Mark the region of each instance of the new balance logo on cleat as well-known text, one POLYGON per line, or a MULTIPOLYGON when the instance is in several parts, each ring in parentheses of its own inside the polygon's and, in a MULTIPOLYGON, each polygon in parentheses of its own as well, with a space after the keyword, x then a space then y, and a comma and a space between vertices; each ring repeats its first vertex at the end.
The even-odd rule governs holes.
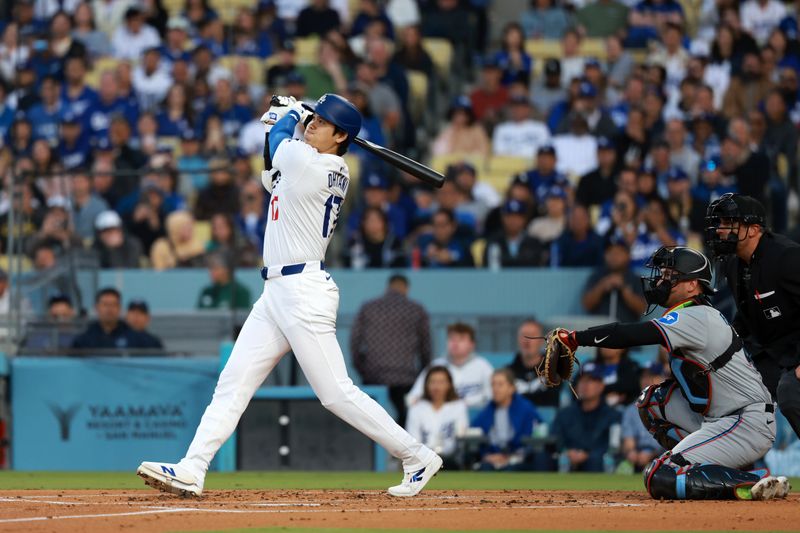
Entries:
POLYGON ((423 473, 425 472, 425 468, 423 468, 418 471, 412 475, 410 481, 413 482, 418 482, 422 480, 423 473))
POLYGON ((164 465, 161 465, 161 469, 163 473, 168 474, 169 474, 174 477, 175 476, 175 472, 173 468, 170 468, 164 465))

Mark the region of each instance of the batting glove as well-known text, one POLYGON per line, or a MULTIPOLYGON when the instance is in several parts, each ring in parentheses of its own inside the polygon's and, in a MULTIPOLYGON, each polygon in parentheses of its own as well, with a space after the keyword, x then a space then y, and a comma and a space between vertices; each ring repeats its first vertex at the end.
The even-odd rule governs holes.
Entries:
POLYGON ((265 132, 269 132, 274 124, 289 112, 291 106, 296 103, 296 98, 289 96, 285 96, 273 95, 271 101, 271 107, 262 116, 260 120, 264 125, 265 132))
POLYGON ((296 101, 290 106, 289 110, 297 113, 299 117, 299 122, 305 127, 310 121, 314 114, 312 110, 302 102, 296 101))

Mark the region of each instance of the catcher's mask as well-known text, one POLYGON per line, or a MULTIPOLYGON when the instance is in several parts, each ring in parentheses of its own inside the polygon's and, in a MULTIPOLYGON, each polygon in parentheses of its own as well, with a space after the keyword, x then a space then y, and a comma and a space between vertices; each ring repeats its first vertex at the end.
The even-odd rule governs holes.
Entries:
POLYGON ((650 268, 650 275, 641 277, 643 291, 648 307, 645 314, 649 314, 658 306, 665 307, 673 288, 681 281, 697 279, 700 283, 704 294, 713 294, 715 290, 712 284, 712 271, 710 262, 706 256, 699 252, 690 248, 682 246, 660 247, 645 265, 650 268))
POLYGON ((708 205, 705 220, 705 242, 715 257, 720 257, 735 254, 738 242, 744 239, 740 236, 740 228, 752 225, 759 225, 765 228, 765 210, 762 204, 754 198, 733 193, 727 193, 708 205), (719 234, 724 231, 728 230, 726 235, 719 234))

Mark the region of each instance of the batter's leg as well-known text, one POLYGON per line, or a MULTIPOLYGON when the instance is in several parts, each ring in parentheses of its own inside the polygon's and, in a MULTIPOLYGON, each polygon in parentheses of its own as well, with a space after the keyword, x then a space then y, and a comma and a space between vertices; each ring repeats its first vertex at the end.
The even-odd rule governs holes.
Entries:
POLYGON ((289 304, 278 321, 310 385, 324 406, 346 422, 384 447, 390 454, 402 460, 406 471, 422 468, 437 456, 433 451, 418 441, 396 423, 378 403, 354 385, 348 375, 342 352, 335 335, 335 322, 338 303, 338 289, 333 282, 325 280, 325 272, 316 274, 300 275, 276 279, 280 284, 278 301, 289 304))
POLYGON ((800 379, 798 379, 795 369, 788 369, 783 371, 777 387, 777 401, 781 412, 788 421, 797 436, 800 437, 800 379))
POLYGON ((289 348, 289 344, 269 313, 265 302, 268 297, 266 291, 254 305, 235 343, 231 356, 221 373, 210 404, 205 411, 189 449, 179 465, 202 479, 207 471, 212 458, 232 433, 255 392, 261 385, 289 348))

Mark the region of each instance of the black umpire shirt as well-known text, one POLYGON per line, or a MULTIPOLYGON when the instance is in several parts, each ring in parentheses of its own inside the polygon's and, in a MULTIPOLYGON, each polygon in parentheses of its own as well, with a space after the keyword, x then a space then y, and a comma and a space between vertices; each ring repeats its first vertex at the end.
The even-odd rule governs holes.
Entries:
POLYGON ((726 278, 736 300, 737 312, 734 324, 737 331, 744 338, 748 349, 756 361, 766 356, 782 368, 793 368, 800 364, 800 245, 781 235, 765 232, 755 250, 749 265, 734 256, 726 264, 726 278))

